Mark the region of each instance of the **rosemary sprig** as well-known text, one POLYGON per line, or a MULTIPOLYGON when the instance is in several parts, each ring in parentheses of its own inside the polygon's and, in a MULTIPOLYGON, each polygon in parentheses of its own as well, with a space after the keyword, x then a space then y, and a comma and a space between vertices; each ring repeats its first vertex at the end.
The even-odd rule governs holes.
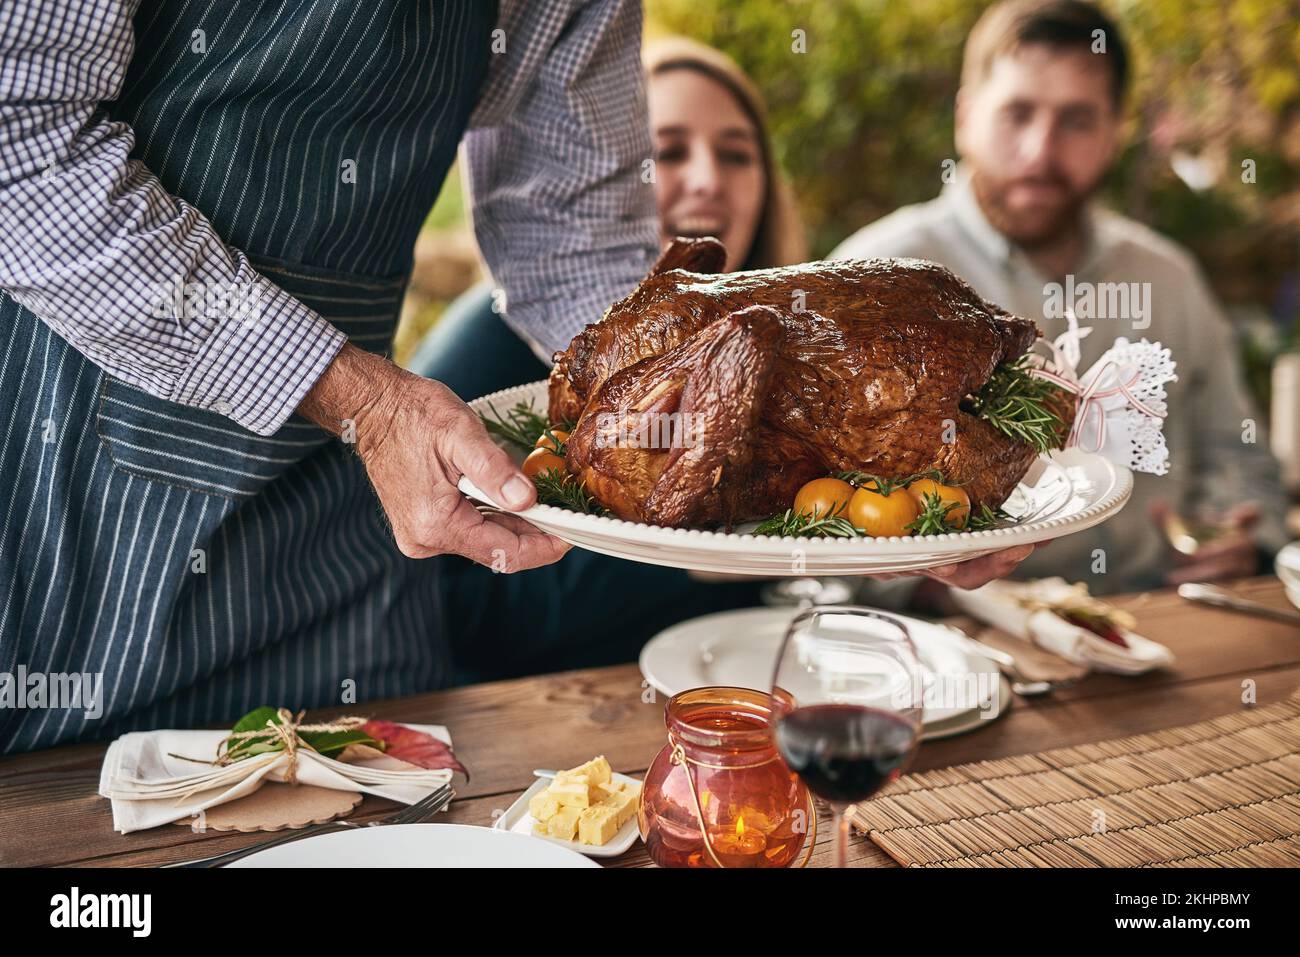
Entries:
MULTIPOLYGON (((572 431, 573 423, 563 422, 553 427, 546 417, 535 409, 532 402, 521 401, 503 414, 489 403, 492 415, 480 414, 480 418, 489 433, 500 437, 523 450, 532 451, 540 436, 547 436, 563 450, 563 445, 556 440, 553 429, 572 431)), ((556 454, 565 455, 562 450, 556 454)))
POLYGON ((558 427, 553 428, 549 426, 542 431, 541 437, 549 441, 551 451, 561 458, 565 458, 567 454, 567 440, 562 440, 556 435, 556 431, 569 431, 558 427))
POLYGON ((783 513, 771 516, 762 522, 755 530, 754 534, 797 537, 839 537, 843 538, 858 537, 862 534, 842 513, 846 506, 845 502, 838 510, 822 514, 816 508, 810 512, 796 512, 792 509, 788 509, 783 513))
POLYGON ((981 503, 978 512, 972 511, 967 523, 967 529, 971 531, 981 531, 1000 527, 1005 524, 1015 523, 1016 519, 999 507, 991 508, 985 503, 981 503))
POLYGON ((590 494, 574 476, 558 468, 551 468, 537 474, 534 478, 534 483, 537 489, 539 503, 555 506, 586 514, 604 515, 607 511, 596 498, 590 494))
POLYGON ((1041 453, 1060 446, 1063 422, 1050 406, 1060 392, 1053 384, 1033 374, 1026 355, 998 366, 988 381, 965 403, 970 412, 985 420, 996 429, 1011 437, 1025 442, 1041 453))
POLYGON ((944 502, 937 494, 929 493, 922 496, 922 507, 916 519, 906 525, 905 528, 917 535, 931 535, 948 534, 959 530, 948 524, 947 517, 950 512, 961 507, 961 503, 954 501, 944 502))
POLYGON ((480 417, 488 431, 523 449, 532 449, 540 435, 550 426, 545 416, 536 411, 531 401, 527 402, 520 401, 513 407, 507 410, 504 415, 489 403, 492 417, 480 413, 480 417))

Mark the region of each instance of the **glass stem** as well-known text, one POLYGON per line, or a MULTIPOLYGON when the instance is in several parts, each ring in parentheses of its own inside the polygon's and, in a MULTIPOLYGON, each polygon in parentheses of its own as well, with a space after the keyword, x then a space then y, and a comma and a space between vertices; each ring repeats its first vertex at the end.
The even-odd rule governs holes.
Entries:
POLYGON ((847 868, 847 851, 851 836, 851 824, 848 812, 852 809, 852 805, 836 805, 833 809, 835 822, 834 845, 834 867, 839 868, 847 868))

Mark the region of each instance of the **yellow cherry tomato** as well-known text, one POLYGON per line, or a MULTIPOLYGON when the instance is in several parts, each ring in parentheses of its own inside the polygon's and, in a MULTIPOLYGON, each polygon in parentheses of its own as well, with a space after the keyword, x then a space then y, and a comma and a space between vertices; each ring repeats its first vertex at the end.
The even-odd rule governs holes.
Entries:
POLYGON ((799 490, 794 500, 794 510, 796 514, 803 514, 811 516, 814 512, 819 519, 840 513, 847 506, 855 491, 853 486, 843 480, 828 477, 813 480, 803 485, 799 490))
POLYGON ((551 435, 562 444, 567 443, 569 436, 569 432, 559 429, 551 429, 550 435, 544 434, 540 436, 535 444, 535 448, 544 448, 553 451, 558 451, 558 447, 552 439, 551 435))
POLYGON ((852 524, 872 536, 906 536, 912 534, 906 526, 917 518, 919 510, 914 499, 902 488, 893 489, 888 495, 882 494, 873 486, 856 488, 849 504, 848 516, 852 524))
POLYGON ((958 529, 965 528, 970 512, 970 499, 965 490, 959 487, 943 484, 931 478, 921 478, 911 482, 907 487, 907 491, 915 501, 919 510, 924 508, 926 496, 937 496, 943 505, 954 503, 957 507, 950 510, 945 517, 945 523, 958 529))
POLYGON ((555 454, 551 449, 539 447, 527 456, 521 467, 525 475, 531 480, 551 469, 559 469, 562 474, 568 474, 565 459, 555 454))

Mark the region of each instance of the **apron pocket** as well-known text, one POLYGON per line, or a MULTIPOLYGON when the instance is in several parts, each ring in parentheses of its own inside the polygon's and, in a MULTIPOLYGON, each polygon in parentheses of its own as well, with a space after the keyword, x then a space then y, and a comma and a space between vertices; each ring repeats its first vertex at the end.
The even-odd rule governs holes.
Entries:
MULTIPOLYGON (((218 413, 165 401, 105 374, 101 378, 97 407, 97 433, 115 465, 124 471, 205 494, 239 500, 254 496, 268 483, 332 439, 312 423, 293 415, 274 436, 260 437, 218 413)), ((349 275, 300 264, 289 264, 262 256, 249 255, 250 261, 264 276, 327 318, 359 347, 382 354, 389 349, 408 274, 380 277, 349 275)))
POLYGON ((105 448, 117 468, 151 479, 206 494, 241 500, 255 494, 278 475, 330 439, 305 420, 290 424, 269 438, 256 435, 219 414, 162 400, 104 373, 101 378, 96 429, 105 448))

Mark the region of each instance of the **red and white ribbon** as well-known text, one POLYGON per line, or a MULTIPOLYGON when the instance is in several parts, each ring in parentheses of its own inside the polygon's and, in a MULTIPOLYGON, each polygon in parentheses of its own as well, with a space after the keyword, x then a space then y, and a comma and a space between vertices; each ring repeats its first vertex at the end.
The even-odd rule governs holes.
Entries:
POLYGON ((1047 361, 1051 367, 1034 367, 1030 374, 1048 381, 1075 396, 1076 406, 1074 420, 1065 447, 1078 446, 1088 452, 1098 452, 1104 447, 1107 433, 1105 400, 1122 394, 1130 407, 1153 419, 1165 419, 1166 413, 1143 402, 1132 390, 1141 380, 1141 369, 1134 370, 1128 381, 1124 381, 1122 364, 1108 353, 1086 374, 1086 383, 1080 381, 1077 371, 1079 352, 1078 342, 1091 332, 1090 328, 1080 328, 1072 311, 1066 310, 1068 330, 1055 340, 1040 340, 1053 356, 1047 361), (1096 412, 1095 443, 1092 448, 1083 447, 1081 440, 1082 429, 1095 408, 1096 412), (1105 377, 1113 368, 1117 384, 1108 388, 1100 388, 1105 377))

